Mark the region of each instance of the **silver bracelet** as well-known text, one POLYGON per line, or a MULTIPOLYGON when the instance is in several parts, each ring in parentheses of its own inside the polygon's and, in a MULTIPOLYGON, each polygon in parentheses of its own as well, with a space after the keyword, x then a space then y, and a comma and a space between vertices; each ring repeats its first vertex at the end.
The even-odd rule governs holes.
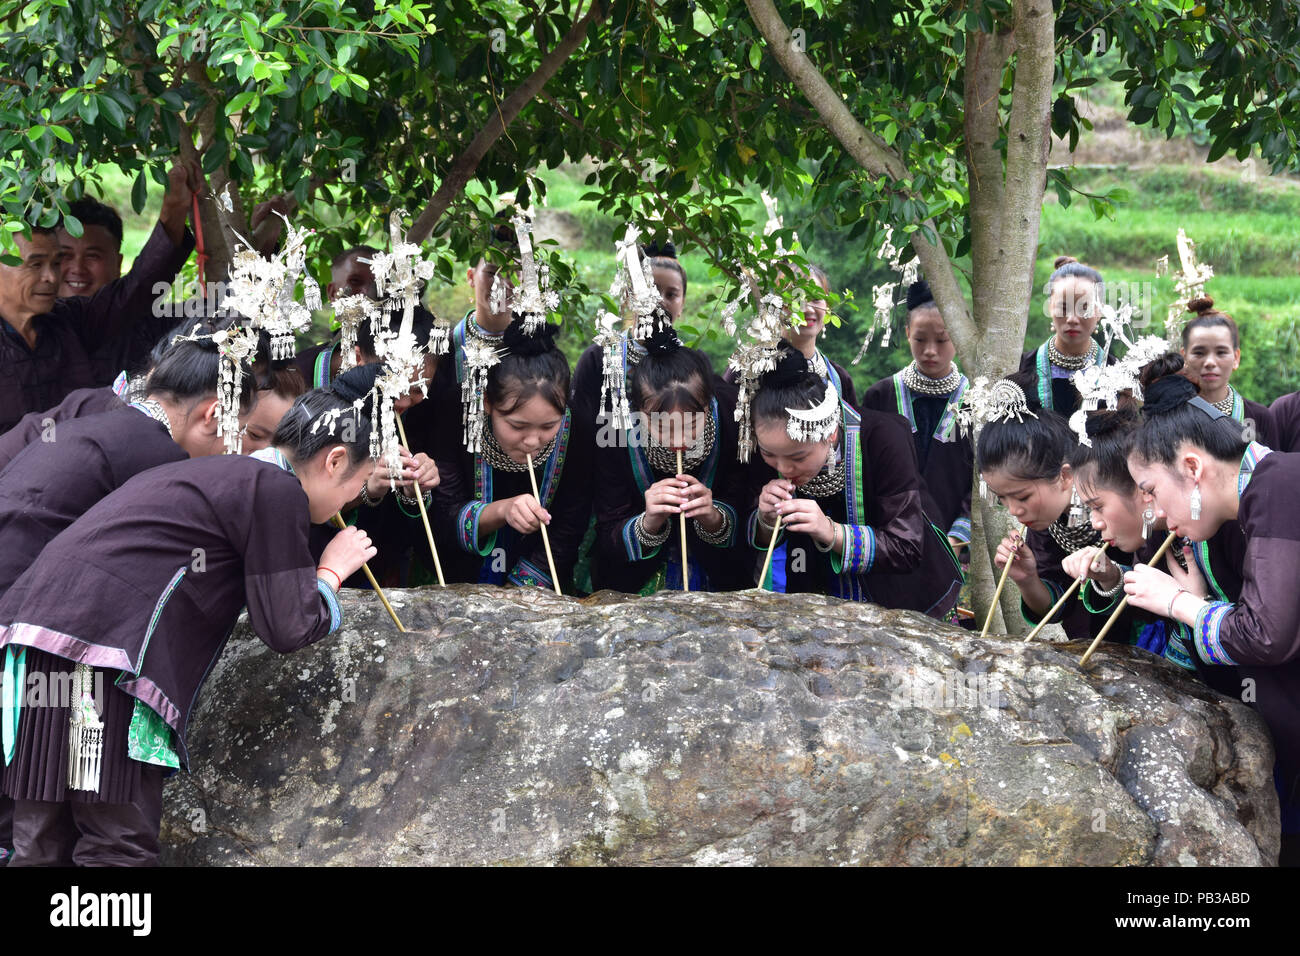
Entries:
POLYGON ((362 503, 370 507, 377 507, 381 502, 382 498, 376 499, 371 496, 368 489, 368 483, 363 484, 360 496, 362 503))
POLYGON ((722 524, 718 532, 710 532, 703 527, 697 519, 692 519, 697 536, 706 543, 719 546, 726 545, 730 540, 732 529, 732 522, 730 513, 715 503, 712 507, 722 517, 722 524))
POLYGON ((633 530, 636 537, 643 547, 652 549, 663 545, 671 535, 672 529, 671 522, 666 521, 663 529, 660 533, 651 535, 644 527, 645 512, 643 512, 635 518, 633 530))
POLYGON ((1192 593, 1185 588, 1179 587, 1171 597, 1168 604, 1166 617, 1170 619, 1174 619, 1173 610, 1177 597, 1184 593, 1192 593))
MULTIPOLYGON (((1104 598, 1114 597, 1123 588, 1124 582, 1124 573, 1121 569, 1118 584, 1107 590, 1103 590, 1099 588, 1096 582, 1090 579, 1088 582, 1096 596, 1104 598)), ((1120 566, 1116 565, 1117 569, 1120 566)))
POLYGON ((836 549, 841 539, 842 527, 839 523, 832 522, 833 530, 831 544, 824 546, 814 540, 814 545, 819 552, 826 553, 830 552, 836 549))
MULTIPOLYGON (((413 496, 408 496, 400 491, 396 491, 395 493, 400 503, 408 509, 419 510, 419 501, 413 496)), ((433 494, 432 490, 426 490, 421 496, 425 505, 426 509, 431 507, 433 494)))

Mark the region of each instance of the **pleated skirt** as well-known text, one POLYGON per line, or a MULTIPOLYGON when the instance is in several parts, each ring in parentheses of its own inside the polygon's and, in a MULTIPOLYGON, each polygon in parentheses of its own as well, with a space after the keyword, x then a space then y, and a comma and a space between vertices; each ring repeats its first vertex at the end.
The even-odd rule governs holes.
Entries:
MULTIPOLYGON (((136 700, 113 685, 119 671, 94 669, 93 674, 104 690, 95 699, 104 728, 99 792, 67 789, 70 709, 66 700, 54 700, 49 692, 41 706, 33 706, 27 694, 19 717, 12 763, 0 770, 0 793, 17 800, 124 804, 137 802, 141 796, 142 769, 148 765, 127 757, 128 732, 136 700)), ((26 688, 33 688, 35 675, 44 675, 46 689, 66 687, 76 664, 63 658, 29 647, 26 653, 26 688)))

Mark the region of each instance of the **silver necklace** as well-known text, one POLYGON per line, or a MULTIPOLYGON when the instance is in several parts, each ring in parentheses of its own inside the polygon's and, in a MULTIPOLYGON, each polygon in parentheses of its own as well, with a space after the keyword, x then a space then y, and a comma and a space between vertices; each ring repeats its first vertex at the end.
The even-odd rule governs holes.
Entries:
POLYGON ((801 497, 812 498, 826 498, 842 493, 845 487, 846 473, 843 460, 838 453, 838 449, 833 447, 832 452, 834 459, 833 463, 829 462, 823 470, 803 485, 796 489, 796 493, 801 497))
MULTIPOLYGON (((683 466, 688 473, 702 463, 713 448, 716 436, 716 431, 712 414, 706 413, 705 424, 702 439, 696 443, 694 448, 683 453, 683 466)), ((677 475, 676 450, 649 441, 646 450, 647 457, 654 471, 668 475, 677 475)))
POLYGON ((1059 351, 1055 346, 1054 341, 1049 340, 1048 347, 1049 361, 1060 368, 1068 370, 1081 370, 1093 362, 1093 350, 1091 344, 1087 353, 1081 356, 1070 356, 1059 351))
POLYGON ((955 363, 949 374, 939 379, 934 379, 924 375, 914 361, 904 369, 903 381, 908 389, 919 394, 940 396, 950 394, 960 385, 961 374, 955 363))
MULTIPOLYGON (((482 428, 482 456, 493 469, 509 472, 524 472, 530 469, 527 462, 517 462, 510 457, 499 444, 492 428, 490 419, 485 419, 482 428)), ((559 437, 558 433, 533 457, 534 467, 548 459, 559 437)))
POLYGON ((1072 554, 1082 548, 1095 545, 1101 541, 1100 534, 1090 526, 1076 528, 1062 527, 1056 521, 1049 525, 1047 530, 1055 542, 1067 555, 1072 554))
POLYGON ((1213 403, 1214 406, 1225 414, 1231 416, 1233 412, 1235 396, 1234 391, 1230 385, 1228 393, 1224 399, 1213 403))

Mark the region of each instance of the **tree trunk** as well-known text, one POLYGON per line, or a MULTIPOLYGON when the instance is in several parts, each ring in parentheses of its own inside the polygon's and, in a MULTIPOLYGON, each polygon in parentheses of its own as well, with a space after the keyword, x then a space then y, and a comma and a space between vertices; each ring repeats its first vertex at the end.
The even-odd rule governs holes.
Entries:
MULTIPOLYGON (((999 378, 1016 369, 1023 344, 1032 289, 1049 145, 1051 93, 1054 74, 1054 15, 1050 0, 1015 0, 1011 31, 967 34, 965 92, 965 144, 971 199, 973 316, 966 306, 953 266, 941 244, 930 244, 918 229, 910 239, 968 375, 999 378), (1003 125, 1000 98, 1004 70, 1014 54, 1016 60, 1010 113, 1003 125), (1005 159, 997 144, 1006 135, 1005 159)), ((908 174, 899 154, 859 122, 815 66, 797 46, 771 0, 745 0, 751 17, 768 43, 768 49, 851 156, 871 175, 898 180, 908 174)), ((971 564, 973 609, 981 623, 990 605, 995 584, 991 558, 1010 524, 1007 514, 986 504, 973 494, 971 564)), ((994 625, 1004 634, 1024 631, 1017 590, 1008 584, 994 625)))

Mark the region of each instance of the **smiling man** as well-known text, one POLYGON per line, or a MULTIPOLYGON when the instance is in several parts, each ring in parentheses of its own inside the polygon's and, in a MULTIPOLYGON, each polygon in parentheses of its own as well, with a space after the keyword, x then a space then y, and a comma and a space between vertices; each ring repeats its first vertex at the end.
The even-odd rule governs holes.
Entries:
POLYGON ((75 389, 109 384, 96 370, 91 356, 120 348, 130 352, 136 340, 152 345, 169 323, 153 313, 154 283, 172 281, 194 247, 193 237, 185 227, 193 193, 201 187, 201 174, 197 167, 173 166, 157 226, 128 275, 110 281, 91 296, 58 297, 63 278, 63 254, 55 230, 34 228, 30 238, 17 236, 20 265, 0 265, 0 434, 14 425, 24 414, 52 407, 75 389))
POLYGON ((85 197, 70 204, 70 214, 83 224, 83 235, 74 238, 65 227, 60 226, 57 233, 61 257, 61 280, 58 292, 59 297, 90 296, 121 275, 123 227, 121 218, 113 208, 90 197, 85 197))

